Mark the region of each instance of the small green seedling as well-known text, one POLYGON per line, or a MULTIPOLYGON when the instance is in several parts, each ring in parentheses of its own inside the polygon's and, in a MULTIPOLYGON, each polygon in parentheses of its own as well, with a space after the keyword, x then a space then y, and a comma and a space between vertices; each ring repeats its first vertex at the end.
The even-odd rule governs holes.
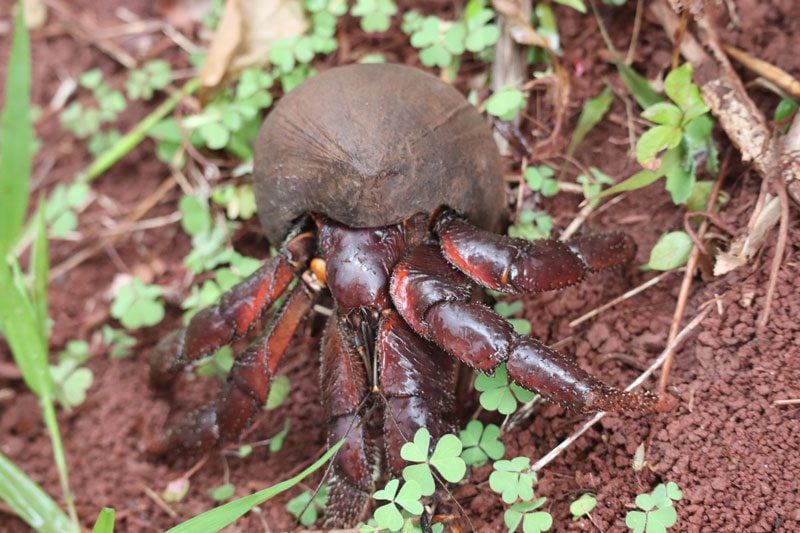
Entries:
POLYGON ((532 191, 541 193, 544 197, 552 197, 558 193, 559 187, 557 179, 554 179, 555 171, 550 167, 546 165, 532 166, 525 169, 524 178, 528 186, 532 191))
POLYGON ((399 11, 393 0, 357 0, 351 11, 352 15, 359 18, 361 27, 365 32, 385 32, 390 28, 391 22, 391 17, 399 11))
POLYGON ((150 100, 156 91, 166 88, 171 81, 172 75, 170 64, 164 60, 159 59, 150 61, 138 69, 131 71, 125 86, 128 97, 132 99, 150 100))
POLYGON ((677 484, 669 481, 666 485, 662 483, 656 486, 651 493, 638 495, 635 501, 637 506, 640 510, 629 511, 626 515, 626 525, 636 533, 665 533, 667 529, 673 526, 677 520, 677 513, 673 506, 673 501, 680 501, 683 495, 677 484))
POLYGON ((597 500, 595 495, 588 493, 583 494, 577 499, 570 504, 570 511, 573 517, 573 520, 577 520, 585 516, 589 515, 591 511, 597 506, 597 500))
POLYGON ((111 316, 119 320, 124 327, 129 330, 152 326, 159 323, 164 318, 164 303, 162 299, 163 289, 156 285, 145 285, 139 278, 132 278, 130 282, 120 287, 111 306, 110 312, 111 316))
POLYGON ((437 443, 433 452, 429 457, 431 436, 427 428, 419 428, 415 434, 413 441, 405 443, 401 449, 401 457, 405 460, 416 464, 403 468, 403 478, 407 481, 416 481, 423 495, 428 496, 435 492, 435 485, 431 467, 435 468, 444 479, 452 483, 460 481, 466 473, 466 464, 461 457, 462 443, 455 435, 450 434, 442 436, 437 443))
POLYGON ((461 457, 468 466, 473 466, 477 467, 485 465, 489 460, 498 460, 503 457, 505 450, 503 443, 499 438, 500 434, 500 428, 494 424, 489 424, 485 426, 480 421, 474 420, 468 423, 465 429, 459 433, 459 437, 463 446, 461 457))
POLYGON ((72 340, 67 343, 65 350, 60 353, 58 365, 50 365, 50 371, 56 397, 65 409, 70 409, 80 405, 86 400, 86 393, 93 382, 93 374, 91 370, 82 366, 90 356, 88 343, 81 340, 72 340))
POLYGON ((211 197, 212 201, 217 204, 225 207, 226 215, 229 220, 233 220, 240 218, 243 220, 249 220, 257 211, 254 192, 251 184, 246 184, 238 186, 231 184, 226 184, 213 190, 211 197))
POLYGON ((282 449, 285 440, 288 434, 289 430, 291 426, 291 419, 287 418, 284 423, 282 430, 271 438, 269 444, 269 449, 270 453, 276 453, 282 449))
POLYGON ((226 379, 234 363, 233 352, 230 346, 224 346, 218 350, 212 355, 201 360, 194 369, 195 374, 202 377, 215 377, 222 381, 226 379))
POLYGON ((416 481, 406 480, 401 488, 399 480, 395 479, 389 481, 383 489, 376 491, 373 495, 374 499, 389 502, 376 508, 373 516, 377 526, 392 531, 400 531, 404 525, 403 515, 398 507, 399 506, 415 516, 420 515, 424 510, 420 500, 423 495, 422 489, 416 481))
POLYGON ((132 348, 136 345, 136 339, 126 334, 123 330, 114 328, 105 323, 101 329, 102 341, 109 350, 110 357, 115 358, 123 358, 129 356, 132 348))
POLYGON ((274 410, 281 406, 285 401, 291 389, 291 384, 289 378, 284 375, 280 375, 275 377, 270 385, 270 390, 265 404, 264 409, 269 410, 274 410))
POLYGON ((530 334, 532 327, 529 320, 522 318, 510 318, 515 314, 519 313, 522 309, 522 301, 502 302, 496 302, 494 308, 495 312, 504 318, 513 326, 516 333, 520 335, 526 335, 530 334))
POLYGON ((594 166, 589 166, 589 174, 581 174, 575 180, 581 185, 584 197, 594 206, 598 205, 600 201, 597 197, 601 192, 603 185, 613 185, 614 181, 612 177, 606 174, 594 166))
POLYGON ((226 483, 220 486, 210 489, 207 494, 216 502, 223 502, 228 500, 234 495, 235 491, 235 486, 230 483, 226 483))
POLYGON ((493 376, 486 374, 479 374, 475 382, 475 388, 481 392, 479 400, 482 407, 489 411, 497 411, 505 415, 513 413, 517 407, 517 401, 523 404, 533 400, 536 395, 514 383, 509 383, 506 365, 502 364, 497 367, 493 376))
POLYGON ((674 269, 684 265, 687 261, 691 253, 694 243, 691 237, 685 231, 672 231, 661 236, 651 251, 650 257, 648 262, 643 268, 650 270, 654 270, 665 271, 674 269))
POLYGON ((705 160, 707 172, 716 173, 718 169, 718 153, 712 137, 713 123, 708 108, 701 98, 699 88, 692 81, 692 66, 687 63, 669 73, 664 82, 665 93, 671 102, 659 101, 647 106, 641 116, 656 124, 639 138, 636 145, 636 159, 646 169, 635 174, 626 180, 603 192, 601 196, 644 187, 663 177, 667 177, 665 187, 676 204, 685 204, 695 186, 697 172, 701 163, 705 160))
POLYGON ((44 212, 49 229, 49 236, 55 238, 63 238, 77 228, 78 222, 77 212, 83 209, 91 199, 91 191, 89 185, 84 182, 75 182, 67 186, 60 184, 56 185, 45 203, 44 212))
POLYGON ((466 50, 473 53, 480 53, 486 50, 497 42, 500 34, 498 26, 492 22, 496 15, 493 9, 487 7, 484 0, 470 0, 467 4, 465 9, 463 18, 466 30, 465 45, 466 50))
POLYGON ((404 32, 410 36, 410 42, 415 48, 420 49, 420 61, 425 65, 431 67, 437 66, 443 68, 449 67, 454 61, 454 59, 464 53, 466 32, 464 24, 441 20, 435 16, 423 16, 415 11, 409 11, 404 16, 402 28, 404 32))
POLYGON ((508 236, 530 240, 544 239, 549 237, 554 225, 552 218, 547 213, 534 211, 527 209, 521 211, 518 216, 517 223, 509 227, 508 232, 508 236))
POLYGON ((545 503, 546 498, 540 498, 534 501, 519 502, 510 507, 504 514, 504 523, 508 528, 510 533, 514 533, 521 524, 523 533, 539 533, 551 529, 553 522, 552 517, 547 511, 535 511, 545 503))
POLYGON ((494 470, 489 478, 490 489, 501 495, 502 500, 507 504, 512 504, 518 500, 529 501, 534 497, 533 487, 536 482, 536 474, 530 471, 530 459, 526 457, 517 457, 510 460, 499 460, 494 463, 494 470))
POLYGON ((511 121, 525 108, 527 101, 525 93, 514 87, 506 87, 496 92, 486 100, 485 106, 488 113, 504 121, 511 121))
POLYGON ((796 100, 790 97, 783 97, 774 111, 773 120, 780 123, 786 121, 793 116, 800 106, 796 100))
POLYGON ((286 506, 287 511, 299 520, 300 524, 305 527, 310 527, 317 521, 319 516, 324 510, 327 503, 328 489, 327 485, 322 485, 315 496, 312 491, 307 490, 289 501, 286 506))

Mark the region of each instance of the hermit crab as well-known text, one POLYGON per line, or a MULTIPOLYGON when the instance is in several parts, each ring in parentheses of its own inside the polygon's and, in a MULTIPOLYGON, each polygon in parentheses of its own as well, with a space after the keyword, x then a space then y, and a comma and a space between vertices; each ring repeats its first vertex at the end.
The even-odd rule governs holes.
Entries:
POLYGON ((335 303, 321 342, 321 386, 328 442, 346 441, 333 462, 330 484, 329 525, 352 525, 365 515, 379 471, 399 475, 403 467, 399 448, 423 426, 435 437, 454 430, 456 374, 461 364, 489 374, 504 362, 510 379, 550 400, 581 411, 655 410, 659 402, 652 394, 620 391, 599 381, 568 358, 531 337, 517 335, 510 324, 482 303, 484 287, 512 295, 553 290, 580 282, 590 273, 627 264, 635 255, 635 243, 622 232, 581 236, 568 241, 511 239, 495 233, 503 222, 505 199, 500 160, 490 129, 478 111, 449 85, 422 71, 399 65, 356 65, 330 69, 308 80, 286 95, 267 117, 256 147, 254 182, 260 221, 271 243, 282 243, 279 254, 161 343, 151 353, 151 375, 157 383, 166 383, 188 364, 248 335, 255 339, 236 356, 228 380, 215 401, 196 410, 163 434, 153 446, 158 451, 179 448, 201 449, 238 438, 261 409, 288 345, 320 294, 327 290, 335 303), (262 331, 251 331, 278 298, 285 301, 262 331))

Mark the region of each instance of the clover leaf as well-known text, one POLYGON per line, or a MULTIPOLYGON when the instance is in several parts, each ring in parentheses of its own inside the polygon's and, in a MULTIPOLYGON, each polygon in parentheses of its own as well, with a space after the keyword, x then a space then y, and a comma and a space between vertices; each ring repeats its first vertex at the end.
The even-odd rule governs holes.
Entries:
POLYGON ((323 511, 327 503, 327 497, 328 489, 327 485, 323 485, 319 490, 315 496, 312 491, 307 490, 289 501, 286 506, 287 511, 299 520, 300 524, 308 528, 318 520, 319 513, 323 511))
POLYGON ((170 65, 166 60, 156 59, 145 64, 140 68, 132 71, 125 85, 128 98, 135 99, 150 100, 153 96, 155 91, 162 89, 168 86, 171 80, 172 74, 170 65))
POLYGON ((513 87, 505 87, 496 92, 486 100, 486 111, 490 114, 504 121, 512 121, 517 115, 526 106, 526 95, 521 91, 513 87))
POLYGON ((626 513, 626 525, 636 533, 665 533, 667 529, 675 524, 677 520, 677 513, 673 506, 673 501, 679 501, 683 495, 677 484, 670 482, 666 484, 660 484, 654 488, 652 492, 638 495, 635 500, 637 507, 642 510, 634 510, 626 513))
POLYGON ((366 32, 385 32, 390 28, 391 22, 391 17, 397 13, 398 9, 393 0, 357 0, 351 11, 351 15, 361 18, 360 24, 362 29, 366 32))
POLYGON ((159 323, 164 318, 164 304, 162 299, 163 289, 156 285, 145 285, 139 278, 132 278, 129 283, 120 287, 111 306, 110 312, 111 316, 119 320, 126 329, 134 329, 151 326, 159 323))
POLYGON ((518 401, 523 404, 532 400, 536 395, 514 383, 509 382, 506 366, 502 364, 497 367, 493 376, 485 374, 479 374, 475 382, 475 388, 481 392, 479 400, 482 407, 490 411, 497 411, 505 415, 513 413, 516 409, 518 401))
POLYGON ((413 441, 405 443, 401 449, 401 458, 414 464, 403 469, 403 478, 408 481, 412 480, 417 482, 424 496, 430 496, 436 491, 431 466, 435 467, 442 477, 446 480, 453 483, 460 481, 464 476, 466 471, 466 464, 460 456, 462 451, 462 443, 456 436, 451 434, 445 435, 439 439, 432 454, 428 456, 431 440, 430 432, 425 428, 419 428, 415 434, 413 441))
POLYGON ((460 456, 468 466, 482 466, 486 464, 489 459, 496 460, 500 459, 503 455, 505 451, 504 444, 499 440, 500 428, 494 424, 489 424, 485 426, 479 421, 473 420, 468 423, 465 429, 460 432, 459 437, 464 448, 460 456))
POLYGON ((410 35, 410 41, 413 46, 421 50, 420 59, 423 64, 430 67, 438 66, 444 68, 449 66, 453 61, 453 57, 462 54, 465 49, 464 43, 466 30, 464 23, 443 21, 435 16, 422 16, 413 10, 404 15, 403 31, 410 35))
POLYGON ((585 515, 587 515, 597 506, 597 500, 595 495, 587 493, 584 493, 577 499, 570 504, 570 511, 575 521, 585 515))
POLYGON ((489 478, 490 488, 495 492, 501 495, 504 502, 508 504, 514 503, 518 499, 529 501, 534 497, 533 486, 536 481, 536 475, 529 470, 530 462, 529 458, 525 457, 517 457, 510 460, 499 460, 494 463, 494 470, 489 478))
POLYGON ((398 505, 413 515, 420 515, 423 511, 423 507, 419 500, 423 495, 422 490, 418 483, 408 479, 400 489, 400 480, 394 479, 389 481, 383 489, 379 490, 373 494, 373 499, 390 502, 377 508, 373 516, 378 526, 393 531, 398 531, 403 527, 404 521, 402 513, 398 510, 398 505))
POLYGON ((467 4, 464 14, 465 30, 466 30, 465 45, 466 50, 475 53, 481 52, 496 43, 500 34, 498 26, 489 22, 495 17, 495 13, 492 9, 485 7, 485 0, 470 0, 467 4))
POLYGON ((510 507, 504 514, 504 522, 508 528, 510 533, 514 533, 521 522, 523 533, 537 533, 549 530, 552 526, 553 521, 551 515, 544 511, 533 512, 545 503, 546 498, 540 498, 534 501, 518 503, 510 507))
POLYGON ((524 175, 525 180, 531 190, 535 192, 539 192, 546 197, 551 197, 558 193, 559 187, 557 179, 553 178, 555 171, 547 165, 542 165, 538 166, 531 166, 526 169, 524 175))

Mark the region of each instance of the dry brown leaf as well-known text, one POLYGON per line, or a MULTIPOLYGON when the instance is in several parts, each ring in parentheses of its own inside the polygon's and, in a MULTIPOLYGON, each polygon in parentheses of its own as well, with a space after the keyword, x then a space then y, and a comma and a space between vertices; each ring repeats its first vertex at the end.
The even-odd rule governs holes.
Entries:
POLYGON ((748 263, 754 257, 765 241, 770 231, 779 222, 781 211, 780 201, 778 197, 772 197, 765 204, 758 216, 751 231, 745 236, 737 238, 731 245, 729 251, 717 254, 714 270, 716 276, 722 275, 748 263))
POLYGON ((206 90, 217 88, 225 79, 247 67, 267 63, 272 43, 278 39, 304 34, 309 24, 305 17, 300 0, 227 0, 222 18, 211 44, 206 61, 200 74, 201 87, 206 90))

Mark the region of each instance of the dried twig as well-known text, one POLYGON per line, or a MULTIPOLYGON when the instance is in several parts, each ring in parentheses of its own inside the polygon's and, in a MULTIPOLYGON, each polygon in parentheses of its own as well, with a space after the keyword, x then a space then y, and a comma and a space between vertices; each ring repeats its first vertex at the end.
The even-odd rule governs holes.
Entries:
POLYGON ((571 321, 568 325, 573 328, 590 319, 598 315, 604 311, 636 295, 657 284, 667 276, 677 271, 670 270, 662 273, 654 277, 597 308, 571 321))
MULTIPOLYGON (((671 343, 677 336, 681 326, 695 270, 700 256, 703 251, 703 246, 695 243, 689 257, 673 316, 672 322, 668 336, 667 343, 671 343)), ((730 150, 724 160, 719 170, 718 175, 708 199, 706 206, 706 212, 712 212, 728 169, 730 161, 730 150)), ((674 358, 674 350, 665 357, 659 382, 659 394, 665 394, 674 358)), ((704 218, 697 233, 698 238, 701 242, 709 226, 708 220, 704 218)))
MULTIPOLYGON (((704 307, 698 314, 676 337, 642 374, 624 390, 630 391, 634 389, 644 382, 652 373, 662 365, 665 358, 680 346, 707 315, 714 306, 708 304, 713 302, 713 300, 704 304, 704 307)), ((543 468, 559 455, 592 426, 606 415, 606 412, 599 412, 583 425, 574 433, 568 437, 530 467, 531 472, 537 472, 543 468)))

